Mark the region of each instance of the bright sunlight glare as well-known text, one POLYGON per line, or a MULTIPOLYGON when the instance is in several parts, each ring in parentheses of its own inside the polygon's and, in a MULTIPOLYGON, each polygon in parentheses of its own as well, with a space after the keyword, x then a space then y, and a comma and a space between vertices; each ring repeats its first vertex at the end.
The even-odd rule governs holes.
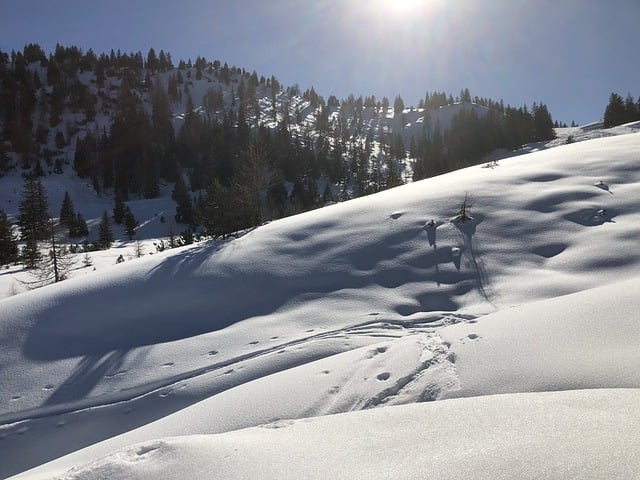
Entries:
POLYGON ((418 13, 427 2, 426 0, 384 0, 382 3, 387 11, 392 14, 399 16, 409 16, 418 13))

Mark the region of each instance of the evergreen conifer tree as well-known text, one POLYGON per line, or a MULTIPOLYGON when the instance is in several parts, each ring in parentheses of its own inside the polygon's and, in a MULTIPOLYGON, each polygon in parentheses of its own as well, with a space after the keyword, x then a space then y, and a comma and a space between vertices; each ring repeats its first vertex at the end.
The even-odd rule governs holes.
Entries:
POLYGON ((70 230, 74 227, 76 220, 76 215, 72 201, 68 191, 65 191, 65 193, 62 204, 59 218, 61 224, 69 230, 70 230))
POLYGON ((32 288, 40 287, 52 283, 56 283, 68 278, 69 272, 73 264, 73 260, 67 247, 59 242, 57 236, 56 225, 52 217, 47 220, 48 237, 45 243, 48 248, 47 254, 39 258, 32 273, 35 278, 34 282, 29 283, 32 288))
POLYGON ((0 210, 0 266, 9 264, 18 260, 18 250, 17 241, 12 232, 12 226, 6 214, 3 210, 0 210))
POLYGON ((172 194, 172 199, 177 203, 175 219, 177 223, 185 223, 191 225, 195 225, 194 216, 194 212, 192 200, 190 195, 182 178, 182 175, 179 175, 174 187, 172 194))
POLYGON ((72 227, 69 231, 69 236, 74 238, 83 237, 87 236, 89 232, 87 224, 85 220, 81 214, 77 213, 72 227))
POLYGON ((109 249, 114 240, 111 223, 111 219, 107 211, 104 211, 102 215, 100 225, 99 223, 98 238, 98 244, 101 249, 109 249))
POLYGON ((48 202, 44 188, 39 180, 29 178, 25 181, 23 193, 23 198, 19 208, 18 224, 21 231, 21 237, 26 243, 23 252, 23 259, 26 267, 31 268, 35 267, 40 255, 38 248, 38 241, 45 240, 48 238, 48 223, 49 219, 48 210, 48 202))
POLYGON ((615 93, 611 93, 610 97, 609 102, 605 110, 604 117, 604 127, 609 128, 624 123, 625 113, 625 107, 624 102, 622 98, 619 94, 615 93))
POLYGON ((115 196, 115 205, 113 211, 113 222, 119 225, 123 223, 126 210, 125 205, 122 194, 118 191, 115 196))
POLYGON ((125 212, 124 219, 125 232, 130 240, 132 240, 132 238, 135 234, 135 228, 138 224, 136 219, 129 207, 127 207, 125 212))

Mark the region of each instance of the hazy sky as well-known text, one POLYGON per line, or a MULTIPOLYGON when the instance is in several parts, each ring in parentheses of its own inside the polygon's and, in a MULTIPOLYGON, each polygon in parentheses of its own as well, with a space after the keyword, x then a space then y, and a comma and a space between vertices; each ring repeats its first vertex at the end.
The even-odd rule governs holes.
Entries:
POLYGON ((304 90, 312 85, 326 99, 331 93, 342 99, 350 94, 386 96, 391 100, 399 93, 407 105, 416 105, 426 91, 443 90, 456 96, 462 88, 469 88, 473 96, 487 97, 517 106, 538 101, 547 104, 554 120, 583 123, 601 119, 611 91, 640 96, 640 63, 638 59, 637 34, 640 17, 640 0, 250 0, 106 0, 0 0, 0 51, 22 50, 26 43, 37 43, 49 54, 59 44, 108 53, 110 49, 147 54, 150 47, 171 53, 174 62, 202 56, 277 78, 286 86, 296 83, 304 90))

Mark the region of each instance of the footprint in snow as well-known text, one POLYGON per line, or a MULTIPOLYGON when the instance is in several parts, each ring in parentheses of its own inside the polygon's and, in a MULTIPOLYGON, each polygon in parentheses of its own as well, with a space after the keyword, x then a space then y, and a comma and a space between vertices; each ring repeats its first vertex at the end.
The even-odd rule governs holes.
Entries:
POLYGON ((174 365, 174 362, 168 362, 162 365, 164 367, 170 367, 174 365))
POLYGON ((219 353, 218 352, 217 350, 212 350, 207 353, 208 356, 213 356, 219 353))
POLYGON ((473 333, 470 334, 469 333, 467 337, 472 340, 476 340, 480 338, 481 337, 477 334, 473 333))
POLYGON ((378 355, 386 352, 388 347, 384 346, 380 346, 375 349, 367 351, 366 359, 371 359, 378 355))
POLYGON ((377 375, 377 379, 380 381, 385 381, 389 379, 390 377, 390 373, 388 372, 384 372, 377 375))
POLYGON ((250 344, 248 345, 255 345, 259 344, 259 341, 253 341, 248 343, 250 344))

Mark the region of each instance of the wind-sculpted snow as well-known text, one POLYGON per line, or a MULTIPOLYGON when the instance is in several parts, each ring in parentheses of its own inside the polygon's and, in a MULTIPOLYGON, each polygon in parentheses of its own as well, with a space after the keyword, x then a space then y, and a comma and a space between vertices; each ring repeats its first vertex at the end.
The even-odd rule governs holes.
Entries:
MULTIPOLYGON (((59 459, 32 474, 47 477, 124 447, 125 457, 149 459, 178 443, 162 439, 179 435, 223 433, 267 423, 404 404, 470 396, 597 388, 640 388, 640 357, 635 353, 640 337, 634 317, 640 306, 633 292, 639 291, 640 239, 640 136, 632 134, 577 143, 467 169, 263 225, 234 240, 204 242, 100 268, 68 281, 0 300, 0 477, 59 459), (472 196, 471 219, 465 222, 454 218, 467 192, 472 196)), ((445 407, 421 406, 404 412, 421 420, 445 407)), ((105 475, 119 462, 108 456, 94 474, 105 475)), ((581 399, 609 398, 613 409, 618 393, 587 394, 581 399)), ((189 439, 178 448, 180 457, 188 458, 189 439)), ((550 397, 539 395, 525 398, 543 405, 550 397)), ((433 444, 454 446, 434 432, 433 444)), ((510 409, 528 403, 509 397, 510 409)), ((371 413, 371 418, 384 424, 385 413, 371 413)), ((92 469, 75 471, 94 479, 92 469)), ((152 469, 131 473, 149 477, 152 469)))
POLYGON ((195 472, 227 479, 265 478, 290 479, 368 479, 373 478, 436 479, 505 479, 574 478, 598 480, 602 478, 637 479, 637 454, 639 448, 637 404, 640 399, 640 391, 636 390, 593 390, 492 396, 390 408, 296 421, 281 421, 255 428, 231 432, 220 435, 185 436, 148 441, 124 447, 106 457, 73 468, 62 478, 90 480, 108 478, 150 478, 181 479, 191 477, 195 472))

